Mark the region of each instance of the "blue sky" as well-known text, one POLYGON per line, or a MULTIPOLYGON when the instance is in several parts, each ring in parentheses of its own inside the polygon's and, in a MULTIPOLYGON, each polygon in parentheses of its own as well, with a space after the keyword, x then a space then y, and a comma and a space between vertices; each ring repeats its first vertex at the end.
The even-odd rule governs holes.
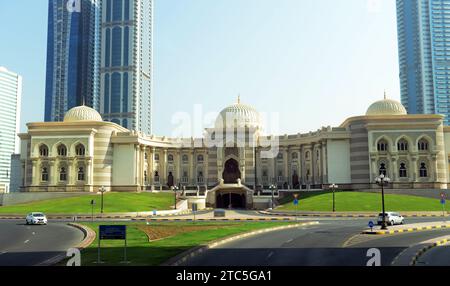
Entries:
MULTIPOLYGON (((154 45, 154 133, 158 135, 170 135, 175 127, 171 122, 175 112, 194 113, 194 104, 202 104, 203 112, 218 112, 224 107, 235 102, 239 93, 243 102, 252 105, 263 113, 279 112, 280 128, 272 131, 281 134, 313 131, 323 126, 337 126, 350 116, 364 114, 370 103, 383 97, 383 91, 387 89, 388 97, 399 100, 399 90, 395 1, 387 0, 161 0, 155 0, 154 45)), ((47 19, 47 0, 0 0, 0 64, 24 77, 24 87, 22 115, 22 132, 26 122, 43 121, 44 101, 47 19)))

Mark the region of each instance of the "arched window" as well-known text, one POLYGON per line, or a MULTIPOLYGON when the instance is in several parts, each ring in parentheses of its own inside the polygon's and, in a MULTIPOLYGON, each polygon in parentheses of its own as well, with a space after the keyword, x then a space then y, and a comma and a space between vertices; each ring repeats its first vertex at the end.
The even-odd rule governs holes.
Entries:
POLYGON ((203 162, 204 160, 204 156, 202 155, 198 155, 197 158, 198 163, 199 162, 203 162))
POLYGON ((428 177, 428 175, 426 163, 422 162, 421 164, 420 162, 419 176, 422 178, 428 177))
POLYGON ((203 178, 203 172, 202 171, 198 171, 198 178, 203 178))
POLYGON ((429 149, 429 145, 427 140, 425 139, 421 139, 420 141, 419 139, 418 146, 418 150, 421 151, 427 151, 429 149))
POLYGON ((187 155, 183 155, 182 158, 183 163, 188 163, 189 160, 187 155))
POLYGON ((147 173, 147 171, 144 171, 144 182, 147 182, 148 178, 147 173))
POLYGON ((65 145, 63 144, 62 144, 58 146, 57 150, 58 156, 66 157, 67 155, 67 149, 65 145))
POLYGON ((305 154, 305 159, 309 159, 310 155, 309 151, 308 150, 305 154))
POLYGON ((280 153, 278 153, 277 158, 278 160, 282 160, 283 159, 283 155, 280 151, 280 153))
POLYGON ((49 151, 47 146, 45 145, 41 145, 39 148, 39 153, 41 157, 48 157, 49 155, 49 151))
POLYGON ((379 171, 379 175, 383 174, 385 177, 387 173, 386 165, 385 163, 381 163, 380 166, 379 171))
POLYGON ((67 175, 66 168, 64 167, 62 167, 61 166, 59 175, 60 181, 66 181, 67 179, 67 175))
POLYGON ((85 149, 84 145, 80 144, 79 144, 75 147, 76 155, 79 156, 85 156, 85 149))
POLYGON ((160 158, 159 154, 154 154, 154 159, 155 161, 159 161, 160 159, 160 158))
POLYGON ((44 167, 45 168, 42 168, 41 180, 44 182, 48 182, 49 178, 48 168, 44 167))
POLYGON ((77 180, 79 181, 83 181, 85 180, 85 176, 84 169, 83 167, 79 167, 78 169, 77 180))
POLYGON ((299 153, 295 152, 293 153, 292 154, 292 158, 293 160, 298 159, 298 154, 299 153))
POLYGON ((399 177, 402 178, 406 178, 407 176, 407 171, 406 164, 404 163, 400 163, 399 173, 399 177))
POLYGON ((408 151, 408 142, 404 139, 400 139, 402 140, 398 141, 397 146, 398 151, 408 151))
POLYGON ((169 162, 173 162, 174 160, 174 156, 171 154, 168 155, 168 160, 169 162))
POLYGON ((388 143, 384 140, 380 140, 377 144, 377 150, 380 151, 387 151, 388 149, 388 143))
POLYGON ((269 176, 268 175, 268 172, 265 168, 262 172, 262 176, 265 177, 269 176))
POLYGON ((157 171, 155 171, 154 176, 155 178, 159 178, 159 172, 157 171))
POLYGON ((148 154, 146 151, 144 154, 144 158, 147 162, 148 158, 148 154))

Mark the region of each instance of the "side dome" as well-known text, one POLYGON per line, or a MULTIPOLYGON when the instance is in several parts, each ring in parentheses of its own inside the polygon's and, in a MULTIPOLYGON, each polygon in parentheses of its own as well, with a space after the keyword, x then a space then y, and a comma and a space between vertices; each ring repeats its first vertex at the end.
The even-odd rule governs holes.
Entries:
POLYGON ((218 116, 215 123, 215 128, 241 128, 245 127, 256 128, 261 128, 261 120, 259 112, 254 108, 250 105, 242 104, 238 98, 238 102, 223 109, 218 116))
POLYGON ((370 105, 366 113, 367 116, 386 115, 407 115, 407 113, 406 109, 400 102, 386 98, 385 94, 385 98, 382 100, 377 101, 370 105))
POLYGON ((94 109, 84 105, 82 106, 75 107, 71 109, 66 113, 64 118, 64 122, 68 122, 89 121, 103 121, 103 120, 100 114, 94 109))

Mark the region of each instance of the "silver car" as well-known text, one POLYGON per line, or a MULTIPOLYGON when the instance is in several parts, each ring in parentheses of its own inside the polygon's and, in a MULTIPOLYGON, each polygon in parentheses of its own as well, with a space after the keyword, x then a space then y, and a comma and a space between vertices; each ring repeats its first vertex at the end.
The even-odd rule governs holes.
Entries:
MULTIPOLYGON (((392 212, 386 212, 385 215, 387 224, 390 225, 403 224, 404 222, 404 217, 399 214, 400 213, 392 212)), ((381 225, 383 219, 383 215, 384 214, 380 213, 377 221, 378 225, 381 225)))
POLYGON ((26 224, 29 225, 29 224, 34 225, 38 224, 47 225, 48 222, 46 217, 45 214, 44 214, 40 212, 33 212, 29 214, 28 214, 26 218, 26 224))

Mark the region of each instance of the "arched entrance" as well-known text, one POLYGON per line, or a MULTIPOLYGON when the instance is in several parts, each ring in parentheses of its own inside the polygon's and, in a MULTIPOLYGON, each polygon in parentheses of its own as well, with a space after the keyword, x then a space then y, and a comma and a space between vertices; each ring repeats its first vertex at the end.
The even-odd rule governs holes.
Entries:
POLYGON ((237 161, 233 159, 228 159, 230 160, 227 160, 224 167, 223 178, 225 184, 236 184, 237 180, 241 178, 241 173, 239 169, 239 165, 237 161))
POLYGON ((296 171, 294 171, 292 178, 292 182, 293 188, 298 188, 299 186, 299 177, 296 171))
POLYGON ((169 172, 169 173, 167 180, 168 183, 166 184, 170 187, 174 186, 174 177, 172 173, 173 172, 169 172))
POLYGON ((226 208, 241 209, 245 209, 246 207, 246 198, 244 194, 222 192, 222 193, 217 194, 216 199, 216 207, 219 208, 226 208))

